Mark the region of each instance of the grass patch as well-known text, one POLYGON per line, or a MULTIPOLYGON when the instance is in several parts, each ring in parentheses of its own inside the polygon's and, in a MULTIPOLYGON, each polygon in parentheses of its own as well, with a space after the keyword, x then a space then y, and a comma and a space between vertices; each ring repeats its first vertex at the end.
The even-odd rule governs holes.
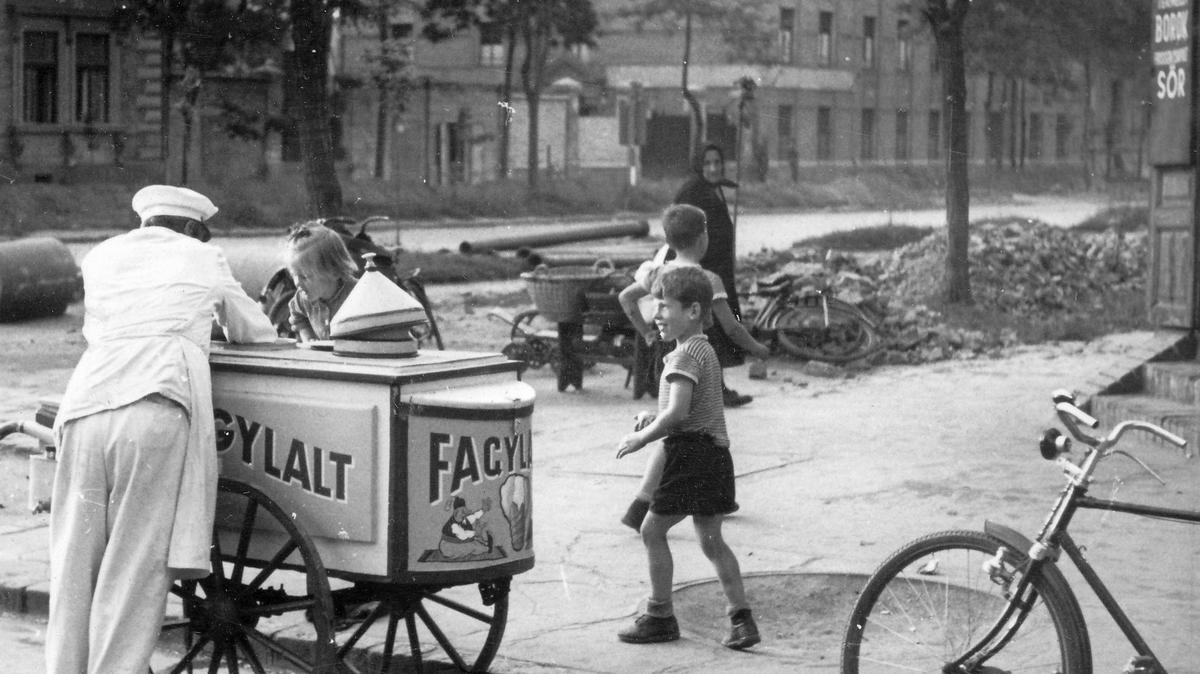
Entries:
MULTIPOLYGON (((631 188, 620 175, 600 178, 544 176, 539 189, 531 192, 521 180, 437 187, 357 176, 342 179, 345 214, 357 218, 381 214, 397 220, 420 220, 584 215, 608 217, 621 213, 658 213, 669 204, 684 181, 684 176, 644 181, 631 188)), ((882 167, 802 166, 795 182, 786 171, 776 171, 766 182, 755 182, 743 171, 740 189, 728 194, 741 210, 876 209, 929 208, 944 204, 944 172, 940 166, 882 167)), ((134 218, 128 200, 142 184, 117 174, 115 182, 62 184, 17 183, 0 186, 0 235, 19 236, 42 230, 121 229, 132 226, 134 218)), ((220 209, 213 223, 215 229, 265 228, 282 230, 289 225, 309 218, 303 174, 289 169, 267 178, 250 177, 214 183, 194 182, 188 186, 210 196, 220 209)), ((1072 192, 1082 189, 1078 167, 1041 167, 1017 172, 981 167, 971 167, 971 199, 989 201, 1010 199, 1015 193, 1039 194, 1072 192)), ((1144 183, 1109 187, 1128 196, 1145 191, 1144 183)))
POLYGON ((835 249, 841 251, 858 252, 892 250, 923 239, 935 231, 932 227, 922 227, 890 224, 859 228, 851 230, 834 232, 819 236, 803 239, 792 245, 796 247, 826 249, 835 249))

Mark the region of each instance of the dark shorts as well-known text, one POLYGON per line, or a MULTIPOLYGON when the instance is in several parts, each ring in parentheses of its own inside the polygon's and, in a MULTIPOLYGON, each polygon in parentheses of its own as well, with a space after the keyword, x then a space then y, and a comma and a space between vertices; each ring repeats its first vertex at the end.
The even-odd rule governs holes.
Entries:
POLYGON ((669 436, 664 442, 666 458, 662 477, 654 495, 650 510, 660 515, 694 515, 707 516, 732 513, 739 508, 735 500, 735 482, 732 458, 727 447, 718 446, 708 434, 685 433, 669 436))

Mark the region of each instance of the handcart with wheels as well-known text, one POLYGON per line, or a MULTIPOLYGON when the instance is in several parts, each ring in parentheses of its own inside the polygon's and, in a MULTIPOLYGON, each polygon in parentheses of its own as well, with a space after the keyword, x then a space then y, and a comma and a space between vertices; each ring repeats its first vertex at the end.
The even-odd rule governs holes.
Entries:
MULTIPOLYGON (((518 380, 519 364, 498 354, 424 350, 409 358, 346 357, 333 352, 297 348, 289 344, 269 346, 213 345, 211 357, 220 478, 210 576, 174 584, 161 646, 175 654, 170 672, 388 672, 398 657, 407 660, 405 672, 446 664, 463 671, 485 671, 497 652, 506 627, 511 577, 533 568, 531 479, 533 388, 518 380)), ((37 413, 40 424, 53 424, 53 400, 37 413)))
POLYGON ((539 267, 521 275, 538 310, 520 314, 511 321, 511 343, 505 347, 507 355, 524 360, 534 367, 548 361, 556 371, 558 391, 566 391, 568 387, 583 388, 583 371, 593 363, 615 363, 627 369, 626 385, 632 384, 635 399, 649 392, 653 395, 656 382, 649 382, 650 351, 642 342, 620 306, 616 294, 632 280, 627 272, 615 269, 608 260, 599 260, 592 266, 539 267), (539 317, 556 325, 555 331, 532 329, 533 320, 539 317))

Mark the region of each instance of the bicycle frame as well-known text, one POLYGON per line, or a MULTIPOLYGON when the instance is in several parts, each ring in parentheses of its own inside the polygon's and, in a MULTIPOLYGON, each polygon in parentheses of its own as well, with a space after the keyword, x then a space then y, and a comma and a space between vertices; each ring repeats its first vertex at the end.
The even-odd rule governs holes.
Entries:
POLYGON ((1110 455, 1125 425, 1129 428, 1146 428, 1141 422, 1126 422, 1116 429, 1109 440, 1100 441, 1075 431, 1077 436, 1092 446, 1078 467, 1065 458, 1058 458, 1068 476, 1068 483, 1061 493, 1036 540, 1030 548, 1021 579, 1002 613, 987 634, 958 659, 946 665, 944 672, 970 671, 1001 650, 1016 632, 1037 596, 1031 592, 1025 596, 1030 587, 1029 577, 1041 572, 1042 565, 1057 563, 1059 549, 1065 552, 1139 656, 1148 656, 1157 665, 1158 659, 1119 603, 1084 556, 1067 529, 1076 512, 1081 509, 1109 511, 1195 524, 1200 524, 1200 511, 1165 508, 1130 502, 1092 498, 1087 493, 1089 480, 1100 459, 1110 455))

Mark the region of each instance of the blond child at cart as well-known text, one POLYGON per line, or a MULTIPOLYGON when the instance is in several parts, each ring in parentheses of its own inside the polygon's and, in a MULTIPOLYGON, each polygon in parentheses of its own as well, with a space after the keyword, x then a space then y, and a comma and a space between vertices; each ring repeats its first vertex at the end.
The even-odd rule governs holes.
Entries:
POLYGON ((657 414, 639 429, 623 437, 617 447, 617 459, 637 451, 656 440, 664 439, 662 473, 641 531, 648 558, 651 592, 634 624, 619 632, 618 639, 628 643, 654 643, 679 639, 679 627, 673 613, 672 596, 673 565, 667 535, 672 527, 691 515, 703 553, 713 564, 725 595, 731 628, 722 645, 741 650, 761 641, 746 598, 737 558, 723 539, 721 529, 724 516, 736 510, 734 469, 725 425, 720 363, 703 330, 712 306, 712 284, 703 270, 693 266, 672 266, 656 278, 653 293, 656 300, 655 321, 663 339, 677 341, 677 346, 666 358, 661 380, 657 414))
POLYGON ((341 237, 337 232, 319 223, 307 222, 295 226, 290 230, 285 251, 285 264, 297 287, 297 291, 289 303, 289 322, 299 341, 304 342, 329 339, 330 320, 341 306, 355 285, 358 268, 341 237))
MULTIPOLYGON (((667 207, 662 218, 664 233, 668 246, 675 251, 676 259, 664 263, 649 261, 640 268, 635 281, 620 292, 619 301, 634 327, 648 345, 653 345, 659 337, 658 330, 648 322, 640 306, 650 294, 651 288, 660 275, 671 268, 690 267, 700 270, 709 281, 712 290, 711 315, 703 329, 711 325, 712 316, 733 342, 757 358, 767 358, 770 354, 769 347, 755 340, 735 316, 727 300, 728 292, 718 274, 700 268, 700 261, 708 247, 706 217, 703 211, 695 206, 680 204, 667 207)), ((664 458, 661 450, 653 449, 647 459, 647 465, 639 488, 621 521, 637 531, 649 508, 654 489, 658 484, 664 458)))

